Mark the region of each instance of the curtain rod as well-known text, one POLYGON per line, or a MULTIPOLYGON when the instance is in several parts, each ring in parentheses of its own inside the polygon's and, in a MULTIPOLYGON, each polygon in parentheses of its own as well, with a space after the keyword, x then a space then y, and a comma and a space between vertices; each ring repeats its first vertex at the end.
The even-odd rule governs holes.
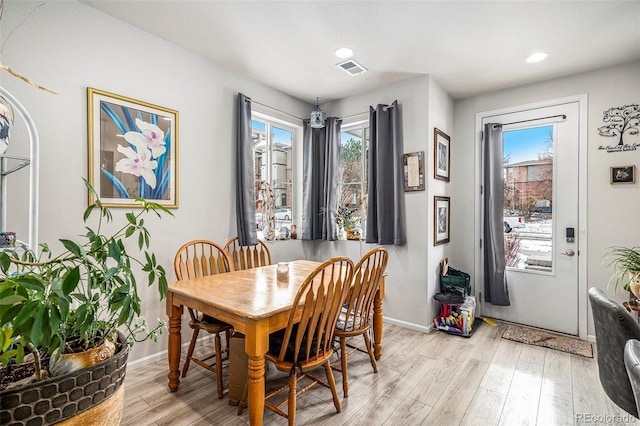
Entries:
MULTIPOLYGON (((267 108, 271 109, 298 119, 303 121, 303 118, 297 116, 287 112, 265 104, 254 100, 246 96, 245 101, 246 102, 254 103, 267 108)), ((362 115, 369 113, 369 111, 360 112, 342 117, 339 118, 344 119, 362 115)), ((393 108, 393 104, 389 106, 384 106, 383 108, 385 111, 393 108)), ((512 122, 508 124, 513 124, 512 122)))
POLYGON ((259 105, 279 112, 290 116, 300 120, 303 120, 303 118, 297 116, 287 112, 268 105, 262 103, 251 99, 247 97, 245 100, 247 102, 254 103, 259 105))
POLYGON ((559 114, 561 115, 556 115, 526 120, 519 121, 507 123, 501 123, 503 127, 504 126, 508 125, 524 123, 534 121, 548 119, 560 117, 564 120, 566 120, 567 116, 563 114, 559 114))
POLYGON ((341 117, 341 119, 344 119, 353 117, 366 114, 370 111, 365 111, 363 112, 362 112, 341 117))

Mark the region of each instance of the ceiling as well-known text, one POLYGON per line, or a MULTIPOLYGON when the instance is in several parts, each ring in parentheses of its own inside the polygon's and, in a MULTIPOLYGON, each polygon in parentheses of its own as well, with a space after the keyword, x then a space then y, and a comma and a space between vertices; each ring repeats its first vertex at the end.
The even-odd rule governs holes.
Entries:
POLYGON ((429 74, 456 100, 486 92, 545 80, 640 59, 640 1, 321 1, 141 1, 87 0, 83 3, 177 45, 190 50, 243 76, 247 76, 312 104, 318 96, 323 103, 381 87, 402 79, 429 74), (334 55, 334 50, 344 45, 354 50, 353 58, 369 70, 364 74, 350 76, 335 65, 342 60, 334 55), (548 52, 547 60, 533 64, 526 63, 524 58, 536 51, 548 52))

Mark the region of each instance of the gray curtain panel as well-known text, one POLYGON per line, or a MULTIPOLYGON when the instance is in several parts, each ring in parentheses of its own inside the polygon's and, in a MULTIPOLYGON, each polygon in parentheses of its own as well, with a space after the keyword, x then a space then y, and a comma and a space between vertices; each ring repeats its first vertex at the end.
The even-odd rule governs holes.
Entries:
POLYGON ((253 164, 253 157, 251 125, 251 109, 250 98, 239 92, 237 100, 237 122, 236 165, 236 207, 237 233, 240 246, 254 245, 258 243, 257 236, 257 231, 255 197, 255 188, 253 164))
POLYGON ((505 269, 504 229, 503 222, 504 194, 502 124, 489 123, 484 126, 483 140, 484 150, 484 259, 484 279, 485 301, 494 305, 505 306, 510 305, 505 269))
POLYGON ((301 240, 337 240, 338 236, 336 220, 337 204, 340 177, 339 173, 340 139, 341 120, 331 116, 327 120, 324 128, 314 129, 309 126, 309 120, 303 120, 303 198, 301 240))
POLYGON ((400 116, 397 100, 390 106, 377 104, 376 110, 370 107, 370 128, 367 219, 366 230, 366 243, 376 243, 382 245, 392 245, 401 246, 406 244, 404 203, 403 174, 403 147, 400 132, 400 116))

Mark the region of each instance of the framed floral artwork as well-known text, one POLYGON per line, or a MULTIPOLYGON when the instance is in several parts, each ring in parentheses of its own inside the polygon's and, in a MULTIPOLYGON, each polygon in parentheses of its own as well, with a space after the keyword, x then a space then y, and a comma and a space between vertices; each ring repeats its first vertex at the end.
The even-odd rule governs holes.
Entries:
POLYGON ((439 129, 434 128, 434 178, 448 182, 450 181, 450 137, 439 129))
MULTIPOLYGON (((137 205, 136 198, 141 198, 158 203, 168 208, 178 208, 178 111, 88 87, 88 127, 89 181, 96 191, 104 205, 110 207, 125 207, 137 205)), ((89 204, 93 204, 95 200, 93 195, 89 190, 89 204)))

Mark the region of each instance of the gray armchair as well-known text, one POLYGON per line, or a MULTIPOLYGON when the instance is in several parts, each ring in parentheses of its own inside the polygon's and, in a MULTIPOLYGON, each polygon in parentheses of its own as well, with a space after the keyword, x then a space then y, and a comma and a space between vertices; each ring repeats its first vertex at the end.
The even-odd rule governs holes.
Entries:
POLYGON ((598 366, 600 382, 609 398, 620 407, 633 416, 638 417, 638 410, 631 383, 625 367, 625 344, 631 339, 640 340, 640 326, 637 321, 623 306, 611 299, 599 288, 590 288, 589 293, 589 298, 592 309, 595 328, 598 366))
POLYGON ((625 345, 624 358, 626 368, 634 395, 638 412, 640 412, 640 341, 633 339, 629 339, 625 345))

